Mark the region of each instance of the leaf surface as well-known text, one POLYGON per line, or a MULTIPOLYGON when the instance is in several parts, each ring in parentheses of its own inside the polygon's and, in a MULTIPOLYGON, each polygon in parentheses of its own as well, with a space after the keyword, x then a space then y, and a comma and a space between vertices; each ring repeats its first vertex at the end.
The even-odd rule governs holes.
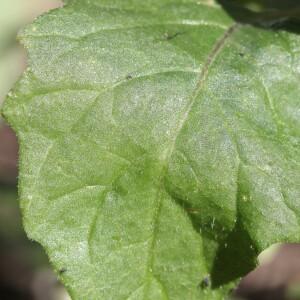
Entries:
POLYGON ((223 299, 239 278, 255 266, 257 254, 273 243, 300 240, 299 220, 300 210, 299 134, 300 90, 300 38, 295 34, 282 31, 270 31, 236 23, 214 1, 184 0, 68 0, 64 8, 55 10, 39 18, 21 33, 21 39, 28 50, 29 67, 6 101, 3 114, 17 132, 21 147, 20 174, 20 195, 25 227, 29 237, 43 244, 56 269, 74 299, 180 300, 223 299))

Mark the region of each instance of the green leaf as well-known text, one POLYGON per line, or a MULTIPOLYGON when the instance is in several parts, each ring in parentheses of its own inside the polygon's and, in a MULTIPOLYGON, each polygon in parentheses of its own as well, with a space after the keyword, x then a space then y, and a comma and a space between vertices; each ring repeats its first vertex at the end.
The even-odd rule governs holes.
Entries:
POLYGON ((282 31, 273 31, 236 23, 214 1, 184 0, 72 0, 62 9, 55 10, 39 18, 21 33, 21 39, 28 50, 30 66, 6 101, 3 114, 17 132, 21 146, 20 175, 20 194, 25 227, 29 237, 43 244, 57 271, 74 299, 142 299, 146 300, 223 299, 240 278, 255 266, 257 254, 273 243, 300 240, 299 218, 300 214, 300 155, 299 151, 300 105, 300 38, 295 34, 282 31))

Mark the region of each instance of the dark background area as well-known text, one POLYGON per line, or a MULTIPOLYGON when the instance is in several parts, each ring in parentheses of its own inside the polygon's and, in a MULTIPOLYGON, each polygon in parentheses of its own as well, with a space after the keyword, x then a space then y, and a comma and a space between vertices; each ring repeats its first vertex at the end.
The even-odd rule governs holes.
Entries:
MULTIPOLYGON (((70 299, 63 287, 57 282, 56 277, 52 271, 47 258, 40 246, 27 239, 22 227, 17 195, 17 160, 18 146, 16 136, 0 117, 0 300, 65 300, 70 299)), ((291 300, 300 299, 300 245, 295 244, 272 247, 260 256, 260 266, 243 279, 234 293, 237 299, 253 300, 257 299, 268 300, 291 300)), ((61 5, 60 0, 0 0, 0 106, 5 96, 26 66, 26 56, 24 51, 15 39, 17 31, 25 24, 30 22, 38 15, 50 9, 61 5)), ((229 13, 242 22, 252 23, 258 26, 270 26, 276 29, 283 27, 300 29, 300 1, 290 0, 263 0, 259 1, 241 0, 219 0, 229 13)))

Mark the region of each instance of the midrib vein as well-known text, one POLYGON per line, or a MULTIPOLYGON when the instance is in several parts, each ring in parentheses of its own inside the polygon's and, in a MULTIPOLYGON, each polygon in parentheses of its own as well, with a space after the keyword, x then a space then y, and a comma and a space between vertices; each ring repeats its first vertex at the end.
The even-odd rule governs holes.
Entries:
POLYGON ((222 50, 226 44, 227 41, 236 30, 240 24, 235 23, 228 28, 221 38, 216 43, 208 57, 199 76, 197 85, 193 93, 185 111, 181 119, 175 132, 174 137, 172 141, 169 149, 166 156, 166 160, 168 161, 172 154, 174 150, 177 139, 186 122, 191 111, 194 105, 198 95, 202 88, 207 78, 209 71, 210 66, 213 64, 218 55, 222 50))
MULTIPOLYGON (((153 218, 152 237, 148 252, 148 258, 146 266, 146 283, 145 285, 143 299, 146 300, 150 285, 150 275, 152 271, 154 259, 154 253, 155 243, 157 232, 161 209, 162 203, 163 178, 167 170, 168 163, 174 151, 177 139, 187 120, 192 109, 194 105, 198 95, 202 88, 208 76, 210 66, 213 64, 217 57, 224 47, 226 43, 233 33, 238 29, 239 25, 238 23, 235 23, 228 28, 220 39, 216 42, 205 63, 201 71, 199 76, 197 85, 191 96, 190 100, 186 107, 178 125, 175 131, 174 137, 171 141, 170 146, 166 152, 165 156, 163 160, 162 170, 159 179, 160 185, 159 183, 158 190, 156 199, 156 206, 154 210, 153 218)), ((151 276, 155 277, 154 275, 151 276)))

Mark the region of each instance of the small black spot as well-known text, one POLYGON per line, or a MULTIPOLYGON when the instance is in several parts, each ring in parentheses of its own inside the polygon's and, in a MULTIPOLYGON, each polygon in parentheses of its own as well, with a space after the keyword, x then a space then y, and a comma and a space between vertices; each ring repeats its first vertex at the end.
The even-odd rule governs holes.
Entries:
POLYGON ((244 53, 240 52, 239 55, 240 57, 244 57, 246 55, 244 53))
POLYGON ((133 78, 131 74, 129 74, 126 76, 126 80, 131 80, 133 78))
POLYGON ((59 274, 61 275, 65 273, 66 271, 67 273, 67 269, 65 268, 63 268, 59 270, 59 274))
POLYGON ((171 40, 175 38, 181 34, 183 34, 181 32, 177 32, 173 34, 167 33, 167 31, 164 35, 164 39, 167 40, 171 40))
POLYGON ((210 283, 210 278, 209 276, 205 276, 202 281, 201 281, 199 285, 202 289, 207 288, 209 287, 211 282, 210 283))

